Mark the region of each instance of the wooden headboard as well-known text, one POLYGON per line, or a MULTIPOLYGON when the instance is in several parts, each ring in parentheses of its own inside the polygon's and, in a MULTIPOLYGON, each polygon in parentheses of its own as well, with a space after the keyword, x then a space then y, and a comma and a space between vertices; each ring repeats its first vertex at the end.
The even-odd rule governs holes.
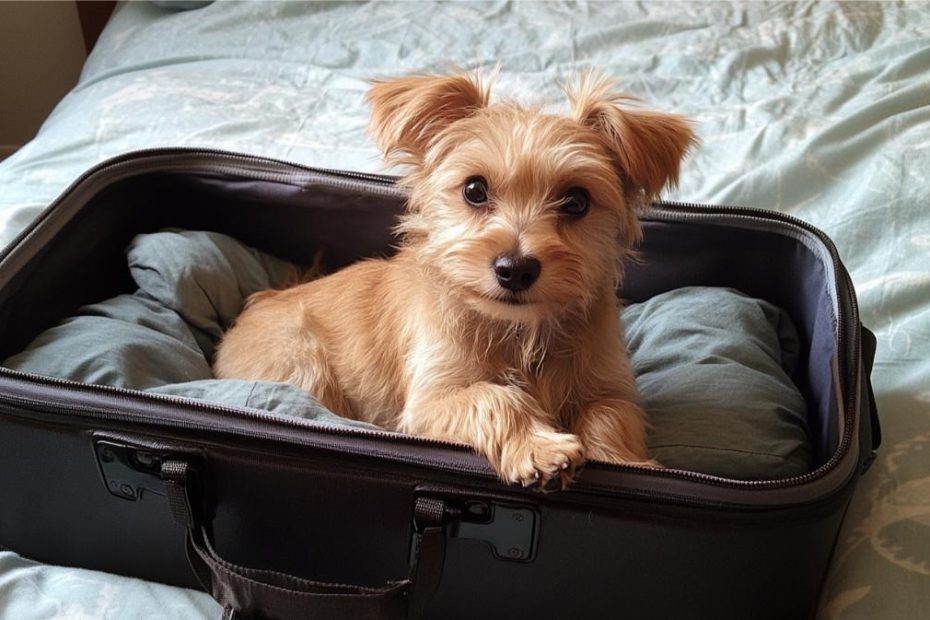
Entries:
POLYGON ((88 1, 84 0, 75 2, 77 9, 86 49, 88 53, 91 51, 99 36, 116 6, 117 2, 113 1, 88 1))

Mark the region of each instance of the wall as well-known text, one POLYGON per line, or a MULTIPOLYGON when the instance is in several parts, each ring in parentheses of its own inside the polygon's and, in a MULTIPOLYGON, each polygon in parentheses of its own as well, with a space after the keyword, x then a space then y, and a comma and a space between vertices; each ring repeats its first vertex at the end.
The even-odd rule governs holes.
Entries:
POLYGON ((76 83, 86 55, 77 9, 74 2, 0 2, 0 159, 10 154, 33 137, 43 121, 58 102, 76 83))

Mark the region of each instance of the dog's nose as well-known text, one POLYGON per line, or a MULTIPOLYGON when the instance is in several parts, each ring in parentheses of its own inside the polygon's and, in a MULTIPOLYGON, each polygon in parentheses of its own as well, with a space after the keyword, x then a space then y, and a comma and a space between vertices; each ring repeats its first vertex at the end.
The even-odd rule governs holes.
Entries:
POLYGON ((541 269, 541 264, 536 258, 529 256, 502 255, 495 259, 493 267, 498 283, 503 287, 514 292, 526 290, 538 279, 541 269))

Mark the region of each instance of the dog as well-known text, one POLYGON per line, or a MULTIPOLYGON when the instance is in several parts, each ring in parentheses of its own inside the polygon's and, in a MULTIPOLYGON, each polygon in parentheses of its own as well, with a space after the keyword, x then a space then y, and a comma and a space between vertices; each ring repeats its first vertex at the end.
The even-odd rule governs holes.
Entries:
POLYGON ((410 196, 398 229, 401 244, 393 258, 362 261, 333 274, 284 290, 255 293, 219 346, 214 366, 217 377, 286 382, 303 387, 333 412, 395 431, 469 445, 489 460, 502 481, 548 489, 565 488, 585 461, 658 466, 646 453, 646 417, 637 402, 637 391, 626 349, 617 294, 624 259, 631 256, 642 234, 637 211, 666 186, 677 182, 681 162, 696 140, 689 121, 682 116, 643 110, 613 91, 613 83, 603 76, 585 75, 566 87, 571 115, 556 115, 512 102, 489 104, 489 88, 479 75, 421 75, 374 82, 367 97, 371 107, 370 133, 390 164, 408 166, 401 182, 410 196))

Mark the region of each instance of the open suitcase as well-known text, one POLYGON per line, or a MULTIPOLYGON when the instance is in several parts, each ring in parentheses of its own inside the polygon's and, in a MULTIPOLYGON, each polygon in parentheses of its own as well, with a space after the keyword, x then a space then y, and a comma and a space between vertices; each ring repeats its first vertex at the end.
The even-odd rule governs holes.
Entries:
MULTIPOLYGON (((662 203, 645 215, 642 261, 628 267, 621 296, 635 302, 684 285, 730 286, 770 301, 789 311, 802 336, 803 393, 808 401, 815 470, 795 478, 747 482, 676 470, 655 470, 590 463, 569 491, 544 494, 499 483, 487 462, 462 447, 371 431, 326 428, 249 410, 0 370, 0 545, 41 561, 101 570, 210 591, 233 618, 303 618, 811 618, 851 494, 881 441, 869 380, 875 338, 860 326, 853 285, 826 235, 795 218, 762 210, 662 203)), ((0 360, 24 347, 35 335, 85 305, 131 289, 123 253, 133 235, 170 226, 222 232, 299 263, 310 263, 315 247, 326 241, 331 268, 390 251, 391 228, 405 198, 390 177, 315 169, 232 153, 177 149, 136 152, 99 165, 77 181, 0 255, 0 360)))

